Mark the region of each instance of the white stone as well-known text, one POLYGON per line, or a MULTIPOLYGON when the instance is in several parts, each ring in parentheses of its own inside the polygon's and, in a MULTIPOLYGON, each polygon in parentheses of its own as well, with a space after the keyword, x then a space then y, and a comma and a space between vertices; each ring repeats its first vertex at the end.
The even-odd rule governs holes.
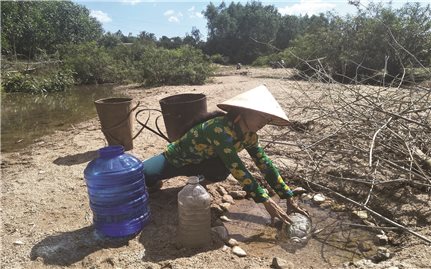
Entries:
POLYGON ((237 246, 239 245, 238 241, 232 238, 230 238, 227 243, 228 245, 232 247, 237 246))
POLYGON ((387 260, 391 257, 391 253, 390 252, 387 248, 383 247, 379 247, 375 256, 374 257, 374 262, 380 262, 386 260, 387 260))
POLYGON ((391 254, 390 253, 389 249, 388 249, 384 247, 379 247, 377 251, 379 253, 380 253, 386 257, 389 258, 391 254))
POLYGON ((301 197, 302 200, 305 201, 309 201, 309 200, 313 199, 313 194, 302 194, 301 197))
POLYGON ((232 220, 228 218, 228 217, 223 215, 223 216, 220 217, 221 220, 225 222, 231 222, 232 220))
POLYGON ((353 264, 355 267, 356 268, 371 268, 375 265, 371 260, 367 259, 360 259, 362 260, 355 261, 353 264))
POLYGON ((368 214, 367 211, 363 210, 359 210, 351 212, 358 217, 358 218, 363 219, 363 220, 368 218, 368 214))
POLYGON ((384 234, 379 234, 376 236, 380 245, 386 245, 388 242, 388 236, 384 234))
POLYGON ((326 199, 326 197, 322 194, 317 194, 313 196, 313 201, 320 204, 321 203, 323 203, 326 199))
POLYGON ((218 206, 221 206, 219 207, 225 211, 228 211, 230 206, 232 205, 229 203, 222 203, 218 206))
POLYGON ((272 262, 272 266, 277 269, 291 269, 295 268, 292 263, 283 259, 276 257, 274 257, 272 262))
POLYGON ((222 248, 222 251, 226 252, 231 249, 230 248, 230 247, 226 245, 225 244, 222 248))
POLYGON ((248 255, 247 254, 243 249, 238 246, 234 246, 232 249, 232 252, 236 255, 240 257, 244 257, 248 255))
POLYGON ((25 243, 24 242, 20 240, 17 240, 12 244, 17 245, 24 245, 25 243))

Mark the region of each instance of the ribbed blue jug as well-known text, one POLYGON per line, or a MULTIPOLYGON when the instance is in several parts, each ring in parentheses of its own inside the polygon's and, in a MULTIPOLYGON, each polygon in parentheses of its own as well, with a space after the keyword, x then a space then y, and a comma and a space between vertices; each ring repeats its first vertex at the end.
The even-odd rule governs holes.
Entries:
POLYGON ((93 223, 96 230, 106 236, 113 237, 122 237, 137 234, 150 221, 150 212, 148 204, 148 193, 146 189, 143 164, 140 160, 133 156, 124 152, 123 146, 110 146, 99 149, 99 157, 91 161, 84 170, 84 175, 88 191, 90 203, 90 207, 93 213, 93 223))

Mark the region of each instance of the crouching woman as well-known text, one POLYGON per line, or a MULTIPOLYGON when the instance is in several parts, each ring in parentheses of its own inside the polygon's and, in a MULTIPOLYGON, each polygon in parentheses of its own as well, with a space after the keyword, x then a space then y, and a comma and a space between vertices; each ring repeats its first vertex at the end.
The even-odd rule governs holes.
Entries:
POLYGON ((286 199, 288 211, 298 212, 307 215, 306 211, 300 208, 292 198, 294 194, 281 177, 277 169, 259 145, 257 131, 268 124, 286 126, 289 122, 287 117, 276 100, 264 85, 258 87, 243 93, 217 105, 221 109, 228 112, 210 116, 195 125, 179 139, 169 144, 164 152, 144 161, 144 169, 147 185, 151 187, 160 186, 162 180, 178 176, 202 175, 210 181, 217 181, 225 179, 229 173, 238 181, 246 192, 253 198, 255 202, 263 204, 273 220, 277 218, 286 223, 291 223, 290 218, 282 208, 270 198, 266 191, 257 181, 247 169, 237 153, 245 149, 248 152, 270 186, 282 199, 286 199))

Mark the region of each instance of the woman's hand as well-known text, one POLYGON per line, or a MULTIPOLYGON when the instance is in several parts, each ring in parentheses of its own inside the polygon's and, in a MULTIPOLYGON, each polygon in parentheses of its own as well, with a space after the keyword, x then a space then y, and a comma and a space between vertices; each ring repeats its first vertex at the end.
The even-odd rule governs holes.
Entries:
POLYGON ((297 204, 296 200, 292 197, 288 198, 287 198, 286 202, 287 208, 287 213, 290 213, 288 214, 295 212, 305 215, 306 217, 310 217, 309 216, 308 212, 304 209, 303 209, 297 204))
POLYGON ((265 202, 263 203, 265 207, 266 211, 267 210, 271 217, 271 225, 274 225, 274 222, 275 218, 278 218, 286 224, 291 224, 292 221, 280 206, 270 198, 265 202))

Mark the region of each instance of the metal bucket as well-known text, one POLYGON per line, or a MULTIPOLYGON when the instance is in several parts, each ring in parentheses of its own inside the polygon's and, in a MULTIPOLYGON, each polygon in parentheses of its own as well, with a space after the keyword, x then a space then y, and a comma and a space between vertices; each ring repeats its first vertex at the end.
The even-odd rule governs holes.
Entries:
POLYGON ((133 118, 132 113, 139 105, 139 103, 132 109, 132 98, 106 98, 94 101, 104 135, 107 140, 109 145, 122 145, 126 151, 133 149, 133 118))
POLYGON ((171 96, 164 98, 159 101, 161 108, 165 124, 168 137, 170 141, 174 141, 178 139, 188 131, 189 124, 207 114, 207 107, 206 96, 203 94, 194 94, 189 93, 185 94, 180 94, 171 96))

